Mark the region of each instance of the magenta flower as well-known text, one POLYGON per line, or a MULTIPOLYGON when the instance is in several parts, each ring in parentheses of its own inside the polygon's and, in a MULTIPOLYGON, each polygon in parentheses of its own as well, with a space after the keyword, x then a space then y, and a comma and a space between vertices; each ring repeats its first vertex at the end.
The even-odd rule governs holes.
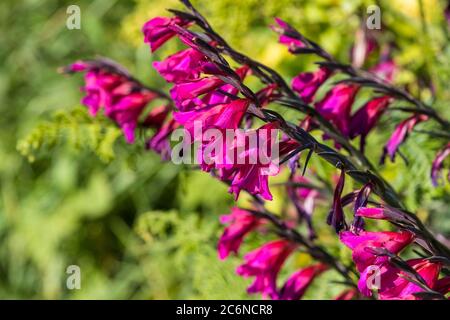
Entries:
POLYGON ((223 180, 231 180, 231 184, 229 192, 234 194, 236 202, 239 197, 241 190, 244 190, 254 195, 261 195, 261 197, 267 200, 271 201, 273 198, 268 185, 268 175, 262 173, 261 166, 253 164, 238 166, 233 168, 230 170, 223 169, 221 175, 223 180))
POLYGON ((163 124, 170 112, 170 107, 166 105, 162 105, 154 108, 149 112, 142 125, 145 127, 158 128, 160 128, 163 124))
POLYGON ((283 240, 276 240, 265 244, 261 247, 249 253, 244 256, 245 263, 239 266, 236 271, 239 275, 246 277, 255 277, 255 279, 251 286, 247 288, 248 293, 255 293, 259 292, 266 296, 272 297, 277 295, 276 280, 278 274, 285 261, 296 247, 297 245, 287 240, 281 239, 283 240))
POLYGON ((277 92, 278 86, 277 84, 270 84, 268 85, 257 92, 256 95, 258 99, 258 101, 261 107, 265 107, 267 105, 275 99, 280 95, 278 91, 277 92))
POLYGON ((169 138, 173 131, 179 127, 179 123, 172 119, 165 123, 164 123, 146 143, 146 148, 154 151, 161 155, 161 158, 166 161, 170 159, 171 153, 171 148, 169 138))
POLYGON ((388 220, 392 222, 409 222, 409 218, 402 212, 393 208, 385 207, 379 207, 375 208, 367 207, 362 207, 357 209, 356 216, 358 217, 362 217, 371 219, 388 220))
POLYGON ((327 270, 327 266, 323 264, 317 264, 305 268, 298 271, 292 274, 288 279, 278 294, 276 298, 280 300, 298 300, 302 298, 308 288, 312 283, 316 277, 322 273, 327 270))
POLYGON ((333 123, 344 135, 348 135, 349 131, 351 109, 356 95, 359 89, 359 86, 348 84, 338 84, 332 88, 320 102, 315 103, 316 110, 326 119, 333 123))
MULTIPOLYGON (((417 293, 424 292, 424 289, 404 277, 408 276, 405 272, 392 265, 387 262, 385 262, 380 265, 379 273, 380 285, 378 292, 379 299, 384 300, 414 300, 419 299, 413 294, 417 293)), ((441 263, 435 263, 428 261, 430 260, 420 258, 406 261, 408 265, 414 269, 425 281, 428 287, 432 288, 436 287, 441 267, 441 263)), ((366 296, 371 296, 372 292, 368 286, 369 269, 366 269, 361 275, 358 285, 359 290, 366 296)))
POLYGON ((153 66, 159 73, 167 82, 178 83, 198 79, 202 71, 202 65, 207 61, 204 55, 195 49, 190 48, 185 50, 180 51, 170 56, 164 60, 160 62, 154 62, 153 66))
MULTIPOLYGON (((321 196, 319 191, 315 188, 304 186, 306 187, 299 187, 293 186, 288 184, 287 189, 288 194, 294 205, 299 215, 299 219, 305 219, 308 226, 309 236, 311 238, 315 238, 316 235, 312 223, 312 217, 317 200, 321 196)), ((310 180, 303 176, 295 175, 289 180, 293 183, 302 183, 306 185, 311 184, 310 180)))
POLYGON ((364 221, 362 217, 357 215, 359 209, 366 206, 373 188, 373 184, 370 182, 363 185, 363 186, 357 194, 356 197, 354 204, 354 219, 351 226, 351 230, 357 233, 364 229, 364 225, 365 225, 364 221))
MULTIPOLYGON (((438 186, 439 182, 439 180, 441 177, 441 172, 443 168, 443 164, 445 159, 450 155, 450 143, 448 143, 443 149, 439 151, 434 160, 432 166, 431 176, 432 182, 434 186, 438 186)), ((447 178, 449 182, 450 180, 450 172, 449 171, 447 178)))
POLYGON ((422 114, 420 115, 415 115, 405 120, 398 125, 387 143, 384 148, 383 153, 381 160, 382 164, 384 162, 386 155, 389 155, 391 161, 394 161, 397 152, 399 147, 407 138, 417 124, 428 119, 428 116, 422 114))
POLYGON ((144 35, 144 42, 150 44, 151 50, 153 52, 155 51, 167 41, 176 35, 176 32, 171 29, 170 26, 174 25, 183 26, 187 26, 190 22, 179 17, 176 16, 171 18, 165 17, 156 17, 146 22, 142 28, 142 31, 144 35))
POLYGON ((358 295, 358 291, 355 289, 347 289, 342 292, 337 296, 333 299, 336 300, 353 300, 358 295))
POLYGON ((387 261, 388 257, 384 256, 376 256, 370 248, 383 248, 394 254, 398 253, 413 241, 414 237, 412 233, 408 231, 392 232, 376 232, 362 231, 358 234, 348 231, 344 231, 340 233, 340 241, 352 250, 352 257, 359 272, 363 272, 368 267, 372 265, 380 265, 387 261))
POLYGON ((272 30, 280 34, 279 38, 279 42, 284 45, 286 45, 291 53, 295 53, 296 49, 305 47, 304 43, 301 40, 293 38, 289 33, 292 33, 294 29, 287 23, 281 19, 279 18, 275 18, 275 20, 278 25, 279 26, 273 25, 271 26, 272 30))
POLYGON ((378 48, 378 44, 373 34, 361 28, 356 31, 355 37, 355 42, 351 49, 350 54, 350 59, 352 62, 352 66, 359 68, 363 66, 368 57, 378 48))
POLYGON ((340 177, 335 189, 334 194, 332 210, 330 212, 327 218, 327 223, 335 228, 337 233, 344 228, 348 228, 345 221, 345 218, 341 201, 341 197, 343 190, 345 182, 345 170, 341 169, 340 177))
POLYGON ((351 139, 353 139, 358 136, 361 136, 361 141, 360 142, 362 152, 364 150, 366 135, 372 130, 388 107, 392 100, 389 96, 381 96, 373 99, 369 101, 362 107, 351 117, 350 124, 350 128, 349 135, 351 139))
POLYGON ((179 110, 184 111, 191 109, 189 108, 198 104, 203 105, 203 102, 200 100, 195 100, 200 96, 204 94, 209 93, 225 84, 222 80, 216 77, 212 76, 213 77, 206 77, 190 81, 177 84, 170 90, 170 94, 176 105, 179 110))
POLYGON ((105 108, 110 106, 112 98, 112 90, 117 87, 126 82, 126 80, 121 76, 117 74, 112 74, 102 70, 98 69, 84 69, 88 71, 85 76, 85 86, 80 89, 86 93, 86 94, 82 101, 83 104, 88 107, 89 112, 92 116, 96 116, 101 107, 105 108))
POLYGON ((136 92, 138 93, 131 93, 119 99, 116 103, 106 110, 106 115, 117 123, 121 127, 126 139, 128 143, 133 143, 135 138, 134 134, 138 121, 139 117, 147 103, 157 97, 156 95, 150 92, 142 93, 136 92))
POLYGON ((450 276, 447 276, 437 281, 432 289, 444 295, 445 295, 450 292, 450 276))
MULTIPOLYGON (((273 145, 278 142, 273 140, 272 134, 277 133, 278 123, 269 123, 256 130, 257 145, 253 146, 249 146, 248 139, 250 131, 246 132, 237 132, 236 142, 231 148, 233 149, 231 153, 235 156, 234 161, 224 161, 225 165, 216 166, 220 171, 220 179, 231 182, 229 191, 235 195, 235 199, 237 200, 241 191, 244 190, 254 195, 259 195, 269 201, 273 198, 268 185, 268 178, 279 173, 279 166, 274 155, 271 152, 273 145)), ((299 145, 288 141, 279 142, 279 154, 277 158, 280 158, 292 151, 299 145)))
POLYGON ((398 68, 397 64, 391 59, 389 58, 385 58, 387 59, 384 59, 379 63, 370 69, 371 72, 375 74, 382 79, 383 79, 388 82, 392 82, 394 78, 396 71, 397 73, 398 68))
MULTIPOLYGON (((216 90, 205 95, 201 100, 202 105, 206 105, 208 106, 220 104, 226 104, 231 102, 232 100, 231 96, 236 96, 240 92, 237 88, 230 84, 225 84, 220 87, 216 90)), ((245 65, 235 70, 236 73, 240 78, 243 81, 249 72, 249 67, 245 65)))
POLYGON ((128 143, 134 143, 134 132, 139 120, 139 118, 147 104, 158 97, 158 94, 147 89, 138 82, 129 76, 127 72, 111 61, 101 60, 93 61, 78 61, 62 70, 65 72, 86 72, 85 79, 85 85, 82 89, 87 95, 82 99, 82 103, 87 106, 91 115, 95 116, 101 108, 104 108, 105 115, 117 123, 121 128, 128 143))
POLYGON ((84 61, 79 60, 67 66, 60 71, 67 73, 81 72, 86 71, 89 67, 89 63, 84 61))
POLYGON ((235 207, 232 210, 231 214, 221 216, 220 221, 224 224, 228 224, 219 240, 218 247, 219 256, 222 260, 228 257, 231 252, 237 254, 241 244, 245 236, 261 224, 263 221, 250 212, 246 210, 235 207))
POLYGON ((202 130, 204 131, 211 128, 222 129, 237 129, 249 105, 249 101, 245 99, 238 99, 226 104, 222 104, 204 107, 196 110, 181 112, 175 112, 174 117, 180 124, 184 125, 185 129, 190 133, 192 138, 197 140, 202 137, 195 137, 194 127, 196 121, 197 122, 202 125, 202 130))
POLYGON ((388 217, 385 213, 385 210, 382 208, 381 208, 362 207, 357 210, 357 215, 361 217, 364 217, 372 219, 379 219, 384 220, 388 219, 388 217))
POLYGON ((292 79, 291 85, 292 89, 298 93, 305 103, 312 103, 315 94, 320 87, 328 78, 332 72, 328 69, 324 67, 320 67, 316 72, 310 72, 302 73, 292 79))

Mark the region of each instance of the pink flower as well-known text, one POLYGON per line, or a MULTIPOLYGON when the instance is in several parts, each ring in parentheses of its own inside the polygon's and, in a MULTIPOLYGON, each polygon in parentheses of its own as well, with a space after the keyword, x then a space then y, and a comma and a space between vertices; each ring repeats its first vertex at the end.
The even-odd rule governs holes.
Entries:
POLYGON ((355 85, 345 84, 338 84, 331 89, 321 101, 316 103, 315 106, 316 110, 326 119, 332 122, 344 135, 348 135, 349 131, 351 109, 356 95, 359 89, 359 87, 355 85))
POLYGON ((225 84, 222 80, 216 77, 212 76, 213 77, 206 77, 190 81, 177 84, 170 90, 170 94, 176 105, 179 110, 183 111, 188 110, 190 106, 198 104, 203 104, 201 100, 198 102, 195 101, 198 97, 204 94, 209 93, 225 84))
POLYGON ((351 230, 357 233, 362 230, 364 230, 365 223, 362 217, 358 216, 357 213, 360 208, 366 206, 373 188, 373 183, 369 182, 362 186, 362 187, 356 195, 356 197, 354 203, 354 219, 350 228, 350 230, 351 230))
POLYGON ((350 59, 352 62, 352 66, 359 68, 363 66, 368 57, 378 48, 378 44, 373 34, 361 28, 356 31, 355 37, 355 42, 351 49, 350 54, 350 59))
POLYGON ((292 274, 286 282, 282 288, 277 296, 277 299, 284 300, 298 300, 302 298, 308 288, 317 276, 327 270, 327 266, 323 264, 317 264, 305 268, 298 271, 292 274))
POLYGON ((275 18, 275 20, 278 25, 278 26, 273 25, 272 27, 271 25, 272 30, 280 34, 279 41, 281 44, 286 45, 291 53, 295 53, 296 49, 305 47, 304 43, 300 40, 293 37, 293 32, 294 34, 296 33, 294 29, 287 23, 279 18, 275 18))
POLYGON ((294 184, 296 183, 305 184, 305 187, 299 187, 288 184, 287 189, 288 194, 294 205, 296 209, 300 219, 305 219, 308 226, 309 236, 310 238, 314 238, 316 235, 312 223, 312 217, 317 200, 320 196, 320 192, 316 189, 312 187, 308 187, 307 185, 310 184, 310 180, 302 176, 296 175, 289 180, 294 184))
POLYGON ((347 289, 349 290, 345 290, 338 295, 334 300, 353 300, 358 295, 358 291, 355 289, 347 289))
POLYGON ((163 125, 164 121, 167 117, 170 112, 170 108, 166 105, 162 105, 154 108, 149 112, 146 118, 143 122, 143 126, 146 127, 160 128, 163 125))
POLYGON ((219 240, 218 247, 219 256, 222 260, 229 256, 230 253, 233 252, 237 254, 240 246, 245 236, 253 230, 259 225, 263 222, 262 220, 250 212, 246 210, 235 207, 232 210, 231 214, 221 216, 220 221, 224 224, 228 223, 229 225, 225 229, 222 235, 219 240))
POLYGON ((239 266, 236 271, 240 275, 246 277, 254 276, 255 280, 247 290, 250 293, 254 293, 261 292, 265 296, 276 296, 277 292, 276 287, 276 278, 284 262, 296 247, 297 245, 287 240, 281 239, 283 240, 277 240, 267 243, 261 247, 249 253, 244 256, 245 263, 239 266))
POLYGON ((190 49, 183 50, 172 55, 160 62, 154 62, 153 66, 166 81, 169 82, 178 83, 186 81, 198 79, 202 70, 202 64, 206 62, 206 59, 204 55, 195 49, 189 48, 190 49))
MULTIPOLYGON (((424 292, 424 289, 407 279, 405 279, 408 275, 403 271, 394 266, 390 265, 388 261, 380 265, 379 273, 380 287, 378 291, 378 295, 381 300, 396 300, 400 299, 405 300, 414 300, 419 299, 413 294, 417 293, 424 292)), ((425 281, 428 287, 433 288, 436 286, 441 268, 441 264, 437 263, 433 263, 424 258, 407 260, 406 263, 416 271, 425 281)), ((368 280, 370 270, 368 267, 361 275, 358 285, 359 290, 366 296, 371 296, 372 292, 368 286, 369 281, 368 280)))
POLYGON ((179 127, 179 124, 174 120, 172 119, 167 122, 163 124, 147 142, 145 148, 153 150, 159 154, 160 154, 162 159, 166 161, 170 159, 171 153, 171 148, 169 140, 170 135, 175 129, 179 127))
MULTIPOLYGON (((230 84, 225 84, 220 87, 216 90, 207 94, 201 99, 203 105, 212 106, 210 105, 225 104, 229 103, 233 100, 230 96, 235 96, 239 93, 238 89, 230 84)), ((245 65, 235 70, 235 72, 243 82, 249 71, 249 67, 245 65)))
MULTIPOLYGON (((438 186, 439 182, 439 179, 441 175, 441 172, 443 168, 444 161, 450 154, 450 143, 448 143, 443 149, 439 151, 434 160, 432 166, 431 176, 432 182, 434 186, 438 186)), ((449 182, 450 180, 450 172, 449 171, 447 178, 449 182)))
POLYGON ((328 224, 334 227, 337 233, 342 229, 347 227, 345 220, 345 218, 341 201, 341 197, 343 190, 345 182, 345 170, 342 168, 339 180, 337 184, 334 193, 333 202, 333 206, 328 216, 327 221, 328 224))
MULTIPOLYGON (((268 184, 268 177, 279 173, 279 167, 275 160, 277 155, 272 155, 272 148, 277 141, 274 140, 278 127, 278 123, 269 123, 260 128, 255 131, 251 130, 244 132, 238 131, 235 143, 231 146, 232 150, 232 154, 236 157, 233 162, 227 161, 224 165, 216 166, 220 171, 220 179, 230 182, 230 193, 234 193, 237 201, 241 190, 244 190, 254 195, 259 195, 267 200, 272 200, 272 195, 270 192, 268 184), (257 137, 257 145, 249 146, 249 138, 251 133, 255 133, 255 137, 257 137)), ((290 143, 289 141, 282 141, 279 145, 279 158, 295 149, 298 145, 290 143)))
POLYGON ((222 129, 237 129, 249 105, 249 101, 245 99, 238 99, 226 104, 222 104, 204 107, 196 110, 183 112, 175 112, 174 117, 180 124, 184 125, 185 128, 191 135, 195 140, 202 137, 196 137, 196 133, 194 131, 195 121, 202 125, 202 130, 204 131, 211 128, 222 129))
POLYGON ((146 22, 141 30, 144 34, 144 42, 150 44, 151 50, 153 52, 155 51, 167 41, 177 34, 169 27, 172 25, 186 26, 190 22, 179 17, 176 16, 171 18, 165 17, 156 17, 146 22))
POLYGON ((405 120, 398 125, 384 148, 381 160, 382 164, 387 154, 388 155, 393 162, 399 147, 407 138, 417 124, 428 119, 428 116, 422 114, 420 115, 415 115, 405 120))
POLYGON ((150 92, 139 92, 135 93, 131 93, 119 99, 115 104, 110 107, 110 110, 107 115, 109 117, 117 123, 122 129, 128 143, 133 143, 135 138, 134 134, 138 121, 139 117, 142 112, 144 108, 150 100, 156 98, 156 95, 150 92))
POLYGON ((320 67, 316 72, 310 72, 302 73, 297 76, 293 79, 291 83, 292 89, 298 93, 305 103, 312 103, 315 94, 320 87, 328 78, 332 72, 328 69, 324 67, 320 67))
POLYGON ((382 79, 383 79, 388 82, 392 82, 396 73, 398 69, 398 67, 394 61, 392 59, 386 58, 369 70, 371 71, 371 72, 376 74, 376 75, 382 79))
POLYGON ((447 276, 443 278, 436 281, 436 282, 432 289, 444 295, 450 292, 450 276, 447 276))
POLYGON ((366 207, 359 207, 356 213, 356 217, 363 217, 373 219, 388 220, 392 222, 397 222, 408 223, 410 218, 401 211, 393 208, 387 207, 380 207, 376 208, 366 207))
POLYGON ((394 254, 398 253, 413 241, 414 237, 412 233, 408 231, 392 232, 374 232, 362 231, 358 234, 348 231, 344 231, 340 233, 340 241, 352 250, 352 257, 359 272, 363 272, 368 267, 372 265, 379 265, 387 261, 388 257, 384 256, 376 256, 371 250, 371 248, 383 248, 394 254))
POLYGON ((391 102, 391 98, 387 96, 381 96, 373 99, 369 101, 362 107, 351 117, 350 124, 350 128, 349 135, 351 139, 353 139, 358 136, 361 136, 361 150, 364 151, 365 139, 368 134, 373 128, 377 123, 379 119, 388 107, 391 102))
POLYGON ((278 86, 277 84, 270 84, 268 85, 257 92, 256 95, 258 99, 258 101, 261 107, 265 107, 267 105, 275 99, 280 95, 278 91, 277 92, 278 86))
POLYGON ((139 120, 139 118, 147 104, 158 97, 158 94, 144 87, 137 81, 132 78, 122 67, 111 61, 102 59, 103 60, 83 61, 78 61, 62 70, 65 72, 86 72, 85 77, 85 85, 82 89, 87 95, 82 99, 82 103, 87 106, 91 115, 95 116, 102 107, 106 116, 110 118, 120 126, 128 143, 134 143, 134 132, 139 120))
POLYGON ((66 73, 82 72, 89 68, 89 63, 79 60, 61 70, 62 71, 66 73))
POLYGON ((89 112, 92 116, 96 116, 101 107, 105 108, 110 106, 112 98, 112 93, 113 89, 119 86, 127 81, 123 77, 117 74, 113 74, 99 69, 89 69, 85 76, 85 86, 81 88, 87 95, 82 99, 82 103, 88 107, 89 112))

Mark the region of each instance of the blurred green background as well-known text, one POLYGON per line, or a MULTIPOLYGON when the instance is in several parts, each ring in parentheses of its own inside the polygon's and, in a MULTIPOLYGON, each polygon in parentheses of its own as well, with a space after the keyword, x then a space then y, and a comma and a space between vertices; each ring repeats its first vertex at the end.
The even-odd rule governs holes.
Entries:
MULTIPOLYGON (((151 67, 151 62, 173 52, 179 45, 173 40, 153 56, 143 43, 140 28, 151 16, 166 15, 165 8, 182 8, 176 0, 96 1, 5 0, 0 2, 0 189, 0 298, 81 299, 196 299, 249 299, 244 290, 250 282, 235 275, 234 270, 242 258, 233 257, 224 262, 218 260, 215 246, 222 229, 218 222, 218 216, 229 212, 233 200, 226 187, 206 174, 161 161, 158 155, 143 150, 144 134, 133 147, 126 144, 119 130, 106 119, 88 117, 85 108, 79 105, 82 76, 67 77, 57 74, 56 69, 75 60, 102 55, 119 61, 147 85, 162 87, 167 86, 151 67), (66 267, 77 264, 81 269, 81 290, 67 290, 66 267), (66 8, 73 3, 81 7, 81 30, 68 30, 66 8)), ((193 2, 235 47, 278 70, 289 80, 299 72, 313 68, 312 58, 290 56, 267 26, 278 16, 290 22, 343 61, 348 61, 348 54, 366 7, 374 1, 359 0, 273 1, 193 0, 193 2)), ((402 69, 395 80, 448 116, 450 65, 447 27, 443 15, 444 1, 389 0, 376 2, 382 7, 382 18, 386 31, 379 37, 382 42, 395 41, 397 48, 393 57, 402 69), (423 84, 431 79, 436 89, 436 100, 423 84)), ((449 187, 432 188, 428 177, 432 158, 443 142, 416 132, 401 150, 411 160, 408 166, 399 160, 382 168, 383 173, 403 196, 410 210, 414 210, 437 232, 450 236, 449 187)), ((405 115, 393 112, 369 138, 368 157, 376 163, 395 123, 405 115)), ((340 246, 323 220, 328 209, 326 204, 313 218, 321 234, 321 241, 335 254, 349 262, 349 252, 340 246)), ((334 297, 343 287, 327 283, 335 275, 330 272, 321 277, 306 297, 317 299, 334 297)), ((300 254, 289 261, 282 275, 310 262, 307 256, 300 254)), ((269 206, 278 213, 284 209, 285 197, 279 188, 273 187, 275 201, 269 206)), ((241 252, 247 251, 272 237, 252 234, 241 252)), ((320 175, 329 176, 334 170, 315 158, 312 165, 320 175)), ((243 196, 239 203, 246 205, 248 201, 243 196)))

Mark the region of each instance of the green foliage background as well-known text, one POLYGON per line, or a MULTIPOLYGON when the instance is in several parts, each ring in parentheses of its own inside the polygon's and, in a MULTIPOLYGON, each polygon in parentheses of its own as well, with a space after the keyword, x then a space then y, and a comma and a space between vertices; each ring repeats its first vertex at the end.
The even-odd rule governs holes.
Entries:
MULTIPOLYGON (((54 299, 103 298, 166 299, 171 298, 250 299, 244 292, 249 281, 235 276, 234 269, 242 259, 235 256, 224 262, 218 260, 215 246, 221 231, 217 216, 228 212, 234 202, 226 187, 207 175, 161 161, 157 155, 143 151, 143 133, 135 146, 126 145, 119 130, 106 119, 89 117, 83 107, 79 106, 81 77, 68 78, 57 74, 56 69, 77 59, 103 55, 121 62, 138 78, 149 85, 164 87, 166 83, 151 69, 151 63, 178 48, 174 41, 153 56, 142 42, 140 28, 145 21, 156 15, 165 14, 165 8, 181 6, 174 0, 96 1, 7 0, 0 2, 0 215, 0 298, 35 298, 54 299), (78 4, 82 13, 81 30, 68 30, 65 25, 67 5, 78 4), (66 289, 66 267, 73 264, 80 266, 82 274, 81 290, 66 289)), ((267 27, 277 15, 293 24, 342 60, 347 62, 349 49, 366 7, 374 2, 366 0, 281 0, 273 1, 193 0, 195 4, 234 46, 278 70, 289 79, 300 71, 312 68, 311 59, 291 57, 267 27)), ((417 74, 434 80, 438 99, 433 104, 448 116, 450 92, 447 88, 450 72, 448 35, 441 12, 443 3, 436 0, 423 1, 424 12, 421 17, 420 1, 410 0, 377 1, 382 9, 383 21, 389 30, 384 36, 386 41, 395 39, 399 48, 394 59, 404 68, 396 80, 427 100, 432 99, 429 91, 417 85, 417 74)), ((450 235, 449 186, 433 189, 428 178, 431 160, 442 143, 417 132, 402 149, 411 162, 407 167, 400 161, 384 166, 383 173, 403 195, 410 209, 414 210, 438 232, 450 235)), ((369 157, 376 163, 382 147, 400 114, 393 114, 369 140, 369 157)), ((322 235, 321 240, 333 253, 349 261, 349 252, 341 247, 323 221, 327 207, 313 218, 322 235)), ((307 298, 332 298, 341 288, 328 282, 335 275, 331 272, 323 276, 308 293, 307 298)), ((282 275, 311 261, 305 254, 299 254, 289 261, 282 275)), ((252 235, 243 248, 244 253, 272 237, 252 235)), ((274 187, 276 201, 269 206, 279 213, 284 205, 283 194, 274 187)), ((334 171, 315 158, 314 165, 320 174, 329 175, 334 171)), ((247 205, 244 196, 240 204, 247 205)))

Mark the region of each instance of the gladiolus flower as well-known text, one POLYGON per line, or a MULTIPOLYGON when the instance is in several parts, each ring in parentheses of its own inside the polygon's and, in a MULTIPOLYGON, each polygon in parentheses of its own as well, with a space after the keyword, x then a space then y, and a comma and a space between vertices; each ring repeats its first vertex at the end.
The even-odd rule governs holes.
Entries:
MULTIPOLYGON (((229 96, 235 96, 240 92, 237 88, 230 84, 225 84, 216 90, 205 95, 201 100, 203 105, 209 106, 213 105, 230 103, 233 99, 229 96)), ((242 81, 244 80, 250 70, 248 66, 245 65, 235 70, 236 73, 242 81)))
POLYGON ((366 206, 371 192, 373 187, 372 183, 368 182, 370 183, 365 184, 358 193, 355 200, 354 209, 354 219, 351 228, 351 230, 356 232, 357 233, 360 231, 364 229, 364 221, 361 217, 357 215, 359 208, 366 206))
POLYGON ((228 224, 219 240, 218 247, 219 256, 222 260, 229 256, 232 251, 237 254, 244 237, 262 223, 263 221, 250 212, 246 210, 235 207, 233 208, 231 214, 221 216, 220 221, 224 224, 228 224))
POLYGON ((130 77, 127 72, 113 62, 105 60, 96 60, 94 61, 78 61, 71 65, 63 69, 63 72, 86 72, 85 79, 85 86, 81 89, 86 92, 86 96, 82 99, 82 103, 87 106, 91 115, 95 116, 101 108, 104 108, 105 115, 113 120, 121 127, 126 139, 128 143, 134 143, 134 132, 141 114, 148 103, 160 95, 144 87, 138 82, 130 77))
POLYGON ((274 135, 278 134, 277 127, 277 123, 269 123, 260 128, 255 131, 242 132, 238 131, 235 143, 232 148, 236 158, 233 162, 225 162, 225 165, 220 165, 215 167, 220 169, 220 175, 221 179, 230 182, 230 193, 234 193, 236 201, 242 189, 254 195, 260 194, 265 200, 273 200, 268 185, 268 177, 278 174, 279 170, 279 166, 276 162, 275 156, 281 157, 293 151, 299 144, 294 144, 289 141, 281 141, 279 144, 279 155, 272 154, 272 149, 276 141, 274 135), (249 145, 249 139, 251 133, 255 133, 257 139, 257 145, 249 145))
POLYGON ((187 25, 190 23, 189 21, 176 16, 171 18, 165 17, 156 17, 150 20, 143 25, 142 31, 144 34, 144 42, 150 44, 151 50, 153 52, 155 51, 167 41, 176 35, 176 32, 169 27, 172 25, 177 25, 182 27, 187 25))
POLYGON ((170 94, 175 103, 176 107, 182 111, 187 110, 189 106, 193 103, 195 104, 195 99, 204 94, 211 92, 224 84, 222 80, 216 77, 212 76, 213 77, 206 77, 190 81, 177 84, 170 90, 170 94))
POLYGON ((320 67, 316 72, 310 72, 302 73, 297 76, 292 80, 291 85, 292 89, 297 92, 305 103, 309 103, 312 102, 315 94, 320 87, 328 78, 332 72, 328 69, 324 67, 320 67))
POLYGON ((195 140, 202 137, 195 137, 194 127, 196 122, 201 123, 203 131, 211 128, 222 129, 237 129, 249 105, 249 101, 245 99, 238 99, 226 104, 222 104, 204 107, 196 110, 184 112, 175 112, 174 117, 180 124, 184 125, 185 128, 195 140))
POLYGON ((110 118, 116 122, 122 129, 128 143, 133 143, 135 138, 134 134, 140 114, 141 114, 144 108, 150 100, 152 100, 157 97, 155 94, 147 91, 148 92, 131 93, 121 98, 114 105, 107 109, 106 115, 110 118))
POLYGON ((277 92, 278 86, 277 84, 270 84, 257 92, 256 95, 258 99, 258 101, 261 107, 265 107, 267 105, 275 99, 280 95, 278 91, 277 92))
POLYGON ((322 273, 327 270, 327 266, 323 264, 318 264, 307 267, 296 272, 291 275, 282 288, 277 296, 277 299, 282 300, 298 300, 302 298, 308 288, 312 283, 316 277, 322 273))
POLYGON ((350 124, 350 128, 349 137, 353 139, 358 136, 361 136, 360 147, 361 151, 364 151, 365 141, 366 137, 376 124, 382 115, 388 107, 392 99, 387 96, 381 96, 373 99, 369 101, 362 107, 351 117, 350 124))
MULTIPOLYGON (((386 262, 380 265, 378 276, 380 280, 380 288, 378 288, 378 295, 381 300, 396 300, 400 299, 405 300, 415 300, 418 298, 413 294, 417 293, 424 292, 424 289, 404 277, 408 276, 405 272, 389 264, 389 262, 386 262)), ((441 264, 431 262, 426 259, 419 258, 406 261, 407 264, 412 268, 424 279, 427 286, 431 288, 435 287, 438 280, 441 264)), ((358 285, 359 290, 366 296, 370 296, 373 294, 368 287, 369 268, 362 273, 358 285)))
POLYGON ((358 234, 348 231, 344 231, 340 233, 340 241, 352 250, 352 256, 357 268, 359 272, 363 272, 368 267, 372 265, 380 265, 387 261, 388 257, 384 256, 376 256, 370 249, 371 247, 376 248, 383 248, 394 254, 398 253, 413 241, 414 237, 412 233, 408 231, 394 232, 374 232, 362 231, 358 234))
POLYGON ((356 289, 347 289, 349 290, 345 290, 336 297, 335 298, 334 300, 353 300, 356 296, 357 298, 358 293, 356 289))
POLYGON ((145 127, 159 128, 163 125, 164 121, 167 117, 170 112, 170 108, 165 105, 161 105, 163 106, 156 107, 154 108, 150 111, 145 119, 142 124, 145 127))
MULTIPOLYGON (((432 182, 434 186, 438 186, 444 161, 450 154, 450 143, 448 143, 445 147, 445 148, 439 151, 434 160, 432 166, 431 176, 432 182)), ((447 178, 449 182, 450 180, 450 172, 449 171, 447 178)))
POLYGON ((340 177, 334 192, 333 205, 332 209, 329 214, 327 219, 327 223, 335 228, 336 232, 339 233, 339 231, 346 227, 345 217, 344 214, 341 202, 341 197, 345 182, 345 171, 343 168, 341 171, 340 177))
POLYGON ((175 120, 171 119, 171 120, 163 124, 150 139, 146 142, 146 148, 153 150, 159 154, 163 160, 169 160, 171 153, 171 148, 169 140, 169 136, 171 135, 173 131, 179 127, 179 124, 175 120))
POLYGON ((160 62, 154 62, 153 66, 166 81, 169 82, 178 83, 198 79, 202 70, 202 64, 207 61, 204 55, 195 49, 189 48, 190 49, 183 50, 172 55, 160 62))
POLYGON ((309 236, 310 238, 314 238, 316 235, 312 223, 312 216, 317 199, 320 197, 320 193, 317 189, 311 188, 307 186, 310 182, 306 177, 296 175, 291 178, 289 182, 296 183, 302 183, 306 185, 305 187, 292 186, 288 184, 287 189, 288 194, 294 205, 296 209, 300 219, 305 219, 308 226, 309 236))
POLYGON ((437 281, 432 289, 444 295, 450 292, 450 276, 447 276, 437 281))
POLYGON ((355 42, 351 49, 350 54, 350 59, 352 62, 352 66, 357 68, 361 68, 364 64, 366 60, 370 55, 373 52, 378 48, 378 44, 374 36, 367 30, 361 28, 356 31, 355 37, 355 42))
POLYGON ((356 95, 359 89, 359 86, 346 84, 338 84, 331 89, 321 101, 316 103, 315 106, 316 110, 326 119, 332 122, 344 135, 348 135, 349 131, 351 109, 356 95))
POLYGON ((401 211, 393 208, 387 207, 374 208, 368 207, 362 207, 357 210, 356 215, 358 217, 363 217, 371 219, 375 219, 388 220, 395 222, 409 223, 410 221, 407 215, 401 211))
POLYGON ((394 78, 396 72, 398 68, 395 62, 391 59, 384 59, 386 60, 382 61, 369 70, 375 74, 382 79, 383 79, 388 82, 392 82, 394 78))
POLYGON ((254 276, 255 279, 251 286, 247 289, 248 293, 255 293, 259 292, 263 294, 263 296, 276 296, 277 292, 276 287, 276 278, 284 262, 296 247, 297 245, 287 240, 281 239, 283 240, 276 240, 265 244, 261 247, 249 253, 244 256, 245 263, 239 266, 236 271, 239 275, 246 277, 254 276))
POLYGON ((422 114, 420 115, 415 115, 405 120, 398 125, 391 137, 384 148, 381 160, 382 164, 387 154, 388 155, 393 162, 399 147, 407 138, 417 124, 428 119, 428 116, 422 114))
POLYGON ((287 23, 279 18, 275 18, 275 20, 278 25, 278 26, 273 25, 272 27, 271 25, 272 30, 280 34, 279 41, 281 44, 286 45, 291 53, 295 53, 296 49, 305 47, 304 43, 300 40, 292 37, 292 36, 288 34, 293 32, 293 28, 287 23))

